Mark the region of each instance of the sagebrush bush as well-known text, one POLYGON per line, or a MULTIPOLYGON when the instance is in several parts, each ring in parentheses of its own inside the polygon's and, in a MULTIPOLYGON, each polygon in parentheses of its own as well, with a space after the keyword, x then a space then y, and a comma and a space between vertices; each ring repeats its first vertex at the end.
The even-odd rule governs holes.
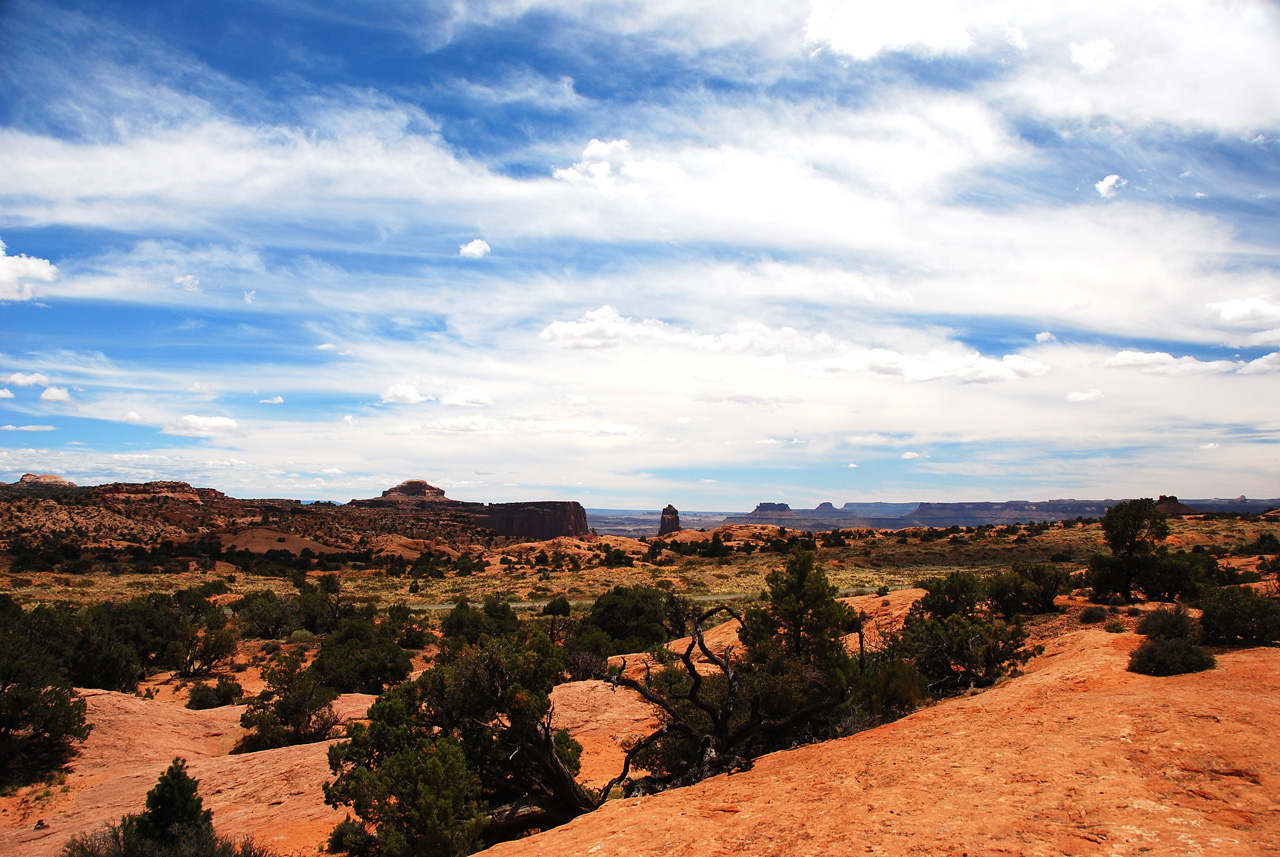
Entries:
POLYGON ((1142 618, 1136 627, 1137 633, 1150 637, 1173 639, 1177 638, 1188 639, 1192 638, 1196 631, 1196 623, 1181 604, 1173 608, 1161 608, 1150 612, 1142 618))
POLYGON ((1153 676, 1169 676, 1212 669, 1217 665, 1212 653, 1184 638, 1150 637, 1131 653, 1128 671, 1153 676))
POLYGON ((1108 615, 1106 609, 1100 606, 1092 605, 1082 609, 1078 620, 1083 624, 1094 624, 1102 622, 1106 620, 1108 615))
POLYGON ((1213 591, 1203 599, 1201 625, 1205 640, 1226 645, 1260 645, 1280 640, 1280 603, 1259 595, 1249 587, 1224 587, 1213 591))

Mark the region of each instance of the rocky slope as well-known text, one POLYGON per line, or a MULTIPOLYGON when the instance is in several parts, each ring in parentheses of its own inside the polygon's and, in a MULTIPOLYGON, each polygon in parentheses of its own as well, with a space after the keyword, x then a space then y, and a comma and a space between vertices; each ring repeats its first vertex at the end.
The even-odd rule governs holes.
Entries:
POLYGON ((1217 670, 1172 678, 1151 678, 1126 672, 1127 656, 1140 638, 1087 629, 1054 639, 1025 675, 980 694, 939 704, 892 724, 845 739, 763 757, 749 770, 647 798, 618 800, 568 825, 484 852, 495 857, 576 854, 609 855, 676 854, 712 855, 947 854, 961 855, 1158 854, 1256 855, 1280 850, 1280 753, 1272 737, 1280 730, 1280 649, 1259 649, 1221 654, 1217 670))

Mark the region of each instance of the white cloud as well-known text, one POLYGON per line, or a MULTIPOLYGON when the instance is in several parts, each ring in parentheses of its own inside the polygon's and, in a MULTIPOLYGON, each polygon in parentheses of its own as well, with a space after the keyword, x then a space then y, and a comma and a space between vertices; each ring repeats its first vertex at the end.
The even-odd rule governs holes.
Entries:
POLYGON ((5 425, 0 427, 0 431, 16 431, 39 432, 54 431, 57 427, 45 425, 27 425, 21 426, 5 425))
POLYGON ((136 411, 131 410, 127 412, 121 417, 121 421, 128 423, 133 423, 135 424, 144 422, 143 417, 136 411))
POLYGON ((0 302, 29 300, 36 295, 31 281, 50 282, 56 278, 59 270, 47 260, 24 255, 10 256, 6 254, 6 245, 0 240, 0 302))
POLYGON ((1077 403, 1097 401, 1103 399, 1104 395, 1102 391, 1096 388, 1092 388, 1087 390, 1070 392, 1065 396, 1066 401, 1077 403))
POLYGON ((1122 350, 1106 360, 1105 365, 1109 368, 1134 368, 1149 374, 1181 376, 1192 375, 1223 374, 1243 368, 1246 364, 1241 361, 1228 361, 1224 360, 1202 361, 1190 356, 1176 358, 1165 352, 1142 352, 1130 350, 1122 350))
POLYGON ((49 386, 40 394, 40 401, 51 402, 72 403, 73 399, 66 388, 54 386, 49 386))
POLYGON ((337 346, 335 344, 326 342, 316 346, 315 345, 315 350, 328 351, 336 350, 337 346))
POLYGON ((479 259, 487 255, 491 252, 491 247, 487 242, 481 239, 475 239, 459 247, 459 254, 462 258, 479 259))
POLYGON ((184 290, 193 293, 200 293, 199 283, 199 279, 193 275, 187 274, 183 275, 174 276, 173 281, 175 285, 182 285, 184 290))
POLYGON ((1280 324, 1280 304, 1275 303, 1267 296, 1256 296, 1248 298, 1213 302, 1206 305, 1209 310, 1217 315, 1224 323, 1243 326, 1264 326, 1280 324))
POLYGON ((927 55, 962 52, 974 44, 966 28, 966 23, 955 3, 948 0, 901 0, 895 3, 870 3, 853 0, 816 0, 806 25, 806 40, 812 44, 826 45, 837 52, 862 61, 868 60, 883 52, 906 49, 927 55))
POLYGON ((234 431, 239 427, 236 420, 228 417, 214 416, 185 415, 176 422, 165 426, 161 431, 165 434, 183 436, 212 437, 234 431))
POLYGON ((1109 39, 1096 39, 1083 44, 1069 43, 1072 62, 1080 66, 1083 74, 1094 74, 1104 69, 1111 64, 1115 57, 1115 46, 1109 39))
POLYGON ((0 388, 0 399, 10 399, 14 398, 14 394, 6 388, 0 388))
POLYGON ((922 456, 918 453, 913 451, 903 452, 900 459, 907 460, 912 460, 920 458, 922 456))
POLYGON ((1112 174, 1095 183, 1095 188, 1101 197, 1109 199, 1114 197, 1117 194, 1118 190, 1127 186, 1127 181, 1117 174, 1112 174))
POLYGON ((440 397, 440 403, 447 405, 476 406, 492 405, 493 401, 490 395, 483 389, 470 389, 440 397))
POLYGON ((419 392, 415 384, 409 383, 397 383, 389 386, 382 392, 381 399, 383 403, 406 404, 417 404, 434 399, 430 396, 426 396, 419 392))
POLYGON ((268 404, 282 404, 284 401, 283 396, 277 395, 270 398, 262 399, 259 400, 259 403, 268 404))
POLYGON ((243 302, 246 304, 253 304, 256 297, 256 290, 248 290, 243 292, 243 302))
POLYGON ((1216 449, 1220 448, 1220 444, 1214 442, 1210 442, 1201 445, 1197 448, 1204 450, 1216 449))
POLYGON ((1056 337, 1049 331, 1043 331, 1036 334, 1035 339, 1036 343, 1043 343, 1055 340, 1056 337))
POLYGON ((849 463, 846 468, 857 468, 859 464, 853 463, 849 463))
POLYGON ((12 373, 5 379, 5 383, 9 383, 21 386, 48 385, 49 379, 45 374, 39 373, 12 373))

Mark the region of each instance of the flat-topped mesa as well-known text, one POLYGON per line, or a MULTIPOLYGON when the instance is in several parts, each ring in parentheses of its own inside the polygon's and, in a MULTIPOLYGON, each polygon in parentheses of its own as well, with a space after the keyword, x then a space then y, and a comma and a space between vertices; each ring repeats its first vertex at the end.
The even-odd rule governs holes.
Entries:
POLYGON ((166 498, 202 505, 206 500, 223 499, 226 495, 212 489, 196 489, 188 483, 179 481, 154 481, 145 483, 113 483, 96 487, 92 490, 94 495, 108 499, 131 501, 166 498))
POLYGON ((424 480, 418 479, 411 479, 403 482, 383 492, 382 497, 402 497, 413 498, 425 501, 447 501, 444 490, 430 484, 424 480))
POLYGON ((353 500, 348 505, 355 508, 394 509, 407 512, 419 512, 459 519, 469 519, 474 526, 492 530, 498 535, 544 540, 562 536, 583 537, 589 533, 585 509, 576 501, 543 501, 487 504, 449 499, 443 490, 419 479, 412 479, 386 490, 377 498, 353 500))
POLYGON ((662 511, 658 535, 659 537, 672 533, 679 532, 682 528, 678 511, 673 504, 668 504, 662 511))

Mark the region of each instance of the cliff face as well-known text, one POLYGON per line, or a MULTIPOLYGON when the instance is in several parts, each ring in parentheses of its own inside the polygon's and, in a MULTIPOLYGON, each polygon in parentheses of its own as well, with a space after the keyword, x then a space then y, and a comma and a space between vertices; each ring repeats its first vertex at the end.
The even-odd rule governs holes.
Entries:
POLYGON ((545 501, 487 504, 448 499, 443 490, 422 480, 409 480, 384 492, 380 497, 353 501, 348 505, 357 508, 388 509, 467 519, 475 526, 492 530, 498 535, 543 540, 563 536, 582 537, 589 532, 584 506, 574 501, 545 501))
POLYGON ((466 509, 476 526, 494 530, 498 535, 544 540, 562 536, 585 537, 589 532, 585 508, 577 501, 544 501, 490 504, 468 504, 466 509))

